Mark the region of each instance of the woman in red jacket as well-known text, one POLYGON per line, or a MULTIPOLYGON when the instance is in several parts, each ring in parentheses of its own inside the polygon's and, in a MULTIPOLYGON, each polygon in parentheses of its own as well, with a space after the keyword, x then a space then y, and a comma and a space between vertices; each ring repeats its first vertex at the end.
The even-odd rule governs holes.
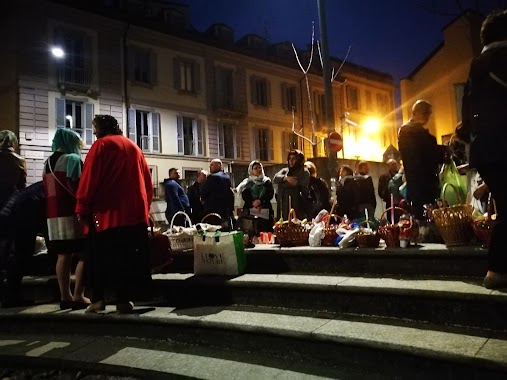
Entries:
POLYGON ((85 310, 91 314, 105 309, 105 289, 112 289, 116 296, 116 307, 118 312, 125 313, 132 311, 134 305, 130 301, 135 293, 144 287, 151 277, 149 264, 147 227, 148 223, 148 214, 153 195, 153 188, 150 171, 142 152, 134 142, 123 136, 115 117, 107 115, 98 115, 93 119, 94 133, 97 138, 86 158, 77 194, 76 214, 89 228, 91 247, 89 264, 91 276, 92 304, 85 310))

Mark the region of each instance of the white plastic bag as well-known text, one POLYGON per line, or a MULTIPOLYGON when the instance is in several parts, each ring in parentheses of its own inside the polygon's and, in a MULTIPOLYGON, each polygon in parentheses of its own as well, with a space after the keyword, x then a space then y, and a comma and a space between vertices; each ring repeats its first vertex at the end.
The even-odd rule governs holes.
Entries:
POLYGON ((325 226, 324 222, 319 222, 314 224, 310 232, 308 242, 309 240, 309 246, 314 247, 322 246, 321 245, 321 240, 322 240, 324 236, 323 234, 323 230, 325 226))

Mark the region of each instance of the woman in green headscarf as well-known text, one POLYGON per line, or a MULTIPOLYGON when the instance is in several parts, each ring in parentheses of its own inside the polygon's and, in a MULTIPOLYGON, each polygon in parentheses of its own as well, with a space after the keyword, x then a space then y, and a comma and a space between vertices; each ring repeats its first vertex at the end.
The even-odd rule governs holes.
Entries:
POLYGON ((91 301, 84 296, 84 256, 83 258, 85 240, 82 226, 75 215, 76 195, 83 163, 80 156, 82 141, 79 135, 70 129, 61 128, 56 131, 52 145, 53 154, 47 160, 44 166, 43 179, 46 195, 46 205, 48 232, 49 239, 48 246, 49 251, 57 253, 58 257, 56 271, 61 296, 60 309, 85 309, 91 301), (72 254, 78 254, 79 260, 75 271, 76 281, 73 295, 70 289, 70 279, 72 259, 72 254))
POLYGON ((18 144, 18 140, 15 134, 9 130, 2 130, 0 133, 0 208, 4 205, 12 194, 18 190, 26 187, 26 165, 25 160, 14 152, 18 144))

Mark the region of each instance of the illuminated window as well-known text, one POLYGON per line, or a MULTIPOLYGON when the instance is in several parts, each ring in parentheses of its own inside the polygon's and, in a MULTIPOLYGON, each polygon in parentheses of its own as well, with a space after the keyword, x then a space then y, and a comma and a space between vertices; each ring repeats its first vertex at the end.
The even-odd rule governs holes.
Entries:
POLYGON ((135 142, 144 152, 160 152, 160 117, 159 113, 133 109, 132 108, 128 110, 128 128, 129 138, 135 142))

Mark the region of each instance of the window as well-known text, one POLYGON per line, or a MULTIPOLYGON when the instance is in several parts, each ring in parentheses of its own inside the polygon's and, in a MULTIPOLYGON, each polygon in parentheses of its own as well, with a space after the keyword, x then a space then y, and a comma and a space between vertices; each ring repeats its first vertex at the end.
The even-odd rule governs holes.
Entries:
POLYGON ((260 106, 267 107, 271 105, 270 86, 269 81, 265 78, 260 78, 252 75, 250 83, 251 85, 251 103, 255 105, 260 106))
POLYGON ((179 91, 185 93, 190 93, 195 94, 200 91, 200 65, 195 62, 196 61, 186 59, 176 58, 174 60, 174 87, 179 91))
POLYGON ((225 158, 229 158, 233 159, 240 156, 239 147, 240 145, 238 139, 239 134, 236 133, 236 129, 234 124, 230 123, 220 123, 217 125, 218 143, 218 151, 219 157, 225 158))
POLYGON ((203 131, 202 121, 194 118, 181 116, 177 116, 177 132, 178 154, 193 156, 204 156, 203 131))
POLYGON ((373 111, 373 109, 372 96, 371 91, 367 90, 365 92, 365 107, 367 111, 373 111))
POLYGON ((315 125, 317 126, 321 126, 325 125, 325 120, 326 122, 325 115, 325 99, 324 94, 316 92, 314 92, 314 101, 312 106, 315 117, 315 125))
POLYGON ((254 128, 253 133, 254 145, 254 149, 253 151, 255 156, 251 159, 257 159, 263 161, 270 161, 274 159, 273 152, 273 135, 271 130, 266 128, 254 128))
POLYGON ((216 67, 215 75, 216 97, 216 104, 217 108, 229 109, 230 110, 234 109, 234 93, 233 89, 234 85, 233 76, 233 70, 231 69, 220 67, 216 67))
POLYGON ((67 128, 76 131, 81 137, 86 145, 89 146, 93 143, 93 130, 92 123, 94 115, 94 111, 93 104, 85 102, 66 99, 56 99, 55 111, 56 115, 56 128, 67 128))
POLYGON ((455 100, 456 104, 457 120, 458 122, 462 121, 462 100, 464 92, 465 84, 466 83, 459 83, 454 85, 455 100))
POLYGON ((155 112, 151 112, 133 109, 132 108, 128 110, 128 126, 129 138, 135 142, 144 152, 160 152, 160 115, 155 112))
POLYGON ((58 71, 58 83, 67 84, 79 86, 89 87, 91 82, 91 56, 92 52, 91 43, 91 38, 81 32, 58 29, 55 32, 55 45, 61 47, 65 54, 65 58, 59 62, 58 71))
POLYGON ((286 153, 295 149, 300 149, 301 151, 301 140, 296 134, 291 131, 289 132, 283 132, 282 135, 283 150, 281 152, 286 153))
POLYGON ((293 111, 291 110, 297 111, 297 87, 288 85, 286 84, 282 84, 281 93, 282 91, 282 108, 287 111, 293 111))
POLYGON ((346 90, 347 108, 355 110, 359 110, 359 104, 358 89, 355 87, 350 86, 346 86, 346 90))
POLYGON ((377 110, 379 114, 384 115, 388 114, 390 111, 389 102, 389 98, 387 94, 380 94, 379 92, 376 96, 377 102, 377 110))
POLYGON ((152 50, 133 46, 129 48, 129 79, 136 84, 144 84, 153 85, 156 83, 157 75, 157 57, 152 50))

